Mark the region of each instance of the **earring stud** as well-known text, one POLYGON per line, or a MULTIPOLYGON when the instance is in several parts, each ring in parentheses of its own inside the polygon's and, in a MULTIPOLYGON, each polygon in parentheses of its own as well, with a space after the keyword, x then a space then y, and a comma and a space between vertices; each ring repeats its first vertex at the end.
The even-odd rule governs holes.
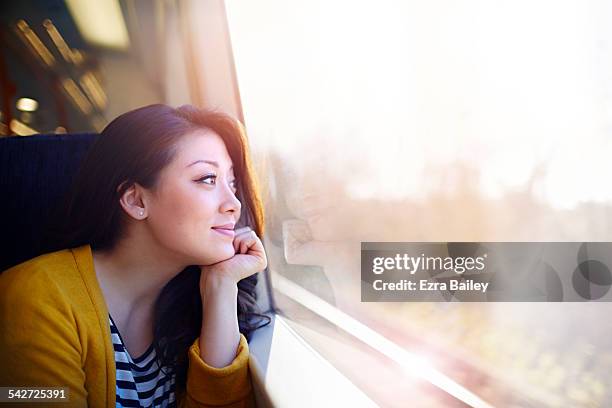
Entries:
POLYGON ((142 216, 144 215, 144 211, 142 210, 140 210, 139 215, 142 216))

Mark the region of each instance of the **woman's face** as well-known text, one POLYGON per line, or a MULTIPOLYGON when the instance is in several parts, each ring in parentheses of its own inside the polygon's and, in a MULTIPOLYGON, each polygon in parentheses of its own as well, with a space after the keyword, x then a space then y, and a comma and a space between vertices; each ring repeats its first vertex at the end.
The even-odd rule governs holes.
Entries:
POLYGON ((181 138, 173 161, 161 171, 156 189, 146 191, 146 202, 147 222, 153 236, 160 245, 188 264, 209 265, 232 257, 235 253, 233 246, 234 226, 240 216, 241 204, 235 195, 237 183, 232 168, 232 161, 221 138, 215 132, 202 130, 185 135, 181 138), (221 225, 225 229, 214 229, 221 225))

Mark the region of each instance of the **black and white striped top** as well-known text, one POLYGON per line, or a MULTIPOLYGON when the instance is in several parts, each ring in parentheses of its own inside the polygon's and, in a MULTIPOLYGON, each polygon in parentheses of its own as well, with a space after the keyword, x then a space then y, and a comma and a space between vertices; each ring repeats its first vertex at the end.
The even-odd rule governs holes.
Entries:
POLYGON ((155 349, 152 344, 139 358, 133 358, 129 355, 119 332, 111 316, 109 315, 112 342, 114 349, 116 369, 116 407, 176 407, 175 394, 175 375, 160 369, 156 359, 155 349))

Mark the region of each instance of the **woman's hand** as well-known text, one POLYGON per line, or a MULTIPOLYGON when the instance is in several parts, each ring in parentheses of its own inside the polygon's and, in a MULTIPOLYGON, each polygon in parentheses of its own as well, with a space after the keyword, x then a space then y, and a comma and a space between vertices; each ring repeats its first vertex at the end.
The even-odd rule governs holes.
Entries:
POLYGON ((235 255, 228 259, 211 265, 201 266, 200 289, 202 300, 202 323, 199 341, 200 357, 208 364, 214 367, 223 367, 229 365, 236 356, 236 351, 240 341, 237 304, 238 289, 237 285, 238 281, 265 269, 267 265, 267 258, 261 241, 249 226, 235 230, 233 243, 235 255))
POLYGON ((254 231, 249 227, 244 227, 236 230, 233 242, 234 249, 236 253, 233 257, 215 264, 200 267, 202 272, 200 282, 200 290, 203 295, 206 289, 211 285, 216 285, 222 282, 226 284, 237 284, 242 279, 261 271, 267 267, 267 259, 263 245, 261 241, 254 231))

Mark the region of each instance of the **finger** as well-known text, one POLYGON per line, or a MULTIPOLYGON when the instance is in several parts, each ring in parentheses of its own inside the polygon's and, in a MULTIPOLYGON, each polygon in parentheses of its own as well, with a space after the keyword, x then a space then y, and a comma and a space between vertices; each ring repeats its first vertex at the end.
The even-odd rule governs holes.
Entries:
POLYGON ((255 232, 251 229, 247 227, 245 228, 247 229, 240 229, 240 232, 236 233, 234 237, 234 245, 237 250, 239 248, 239 244, 241 241, 247 237, 253 236, 257 236, 255 232))
POLYGON ((234 235, 233 244, 235 251, 238 251, 240 243, 242 240, 245 234, 249 232, 248 226, 234 231, 234 235))
POLYGON ((253 231, 252 230, 251 228, 247 226, 248 227, 243 227, 238 229, 234 231, 235 235, 234 236, 233 245, 235 252, 239 252, 240 243, 245 235, 253 231))
POLYGON ((236 236, 242 233, 247 231, 251 231, 252 230, 249 226, 245 226, 234 230, 236 236))
POLYGON ((242 237, 241 238, 240 249, 240 253, 248 253, 251 248, 257 244, 258 239, 255 233, 251 231, 251 233, 242 237))

